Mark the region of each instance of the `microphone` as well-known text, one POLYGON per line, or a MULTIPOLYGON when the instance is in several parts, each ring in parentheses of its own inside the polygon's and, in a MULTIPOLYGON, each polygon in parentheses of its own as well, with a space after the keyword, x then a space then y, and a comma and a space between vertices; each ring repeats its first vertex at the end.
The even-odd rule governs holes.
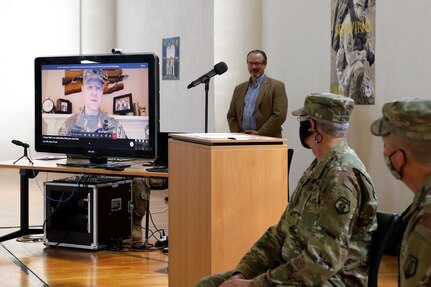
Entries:
POLYGON ((29 144, 21 142, 22 141, 16 140, 12 140, 11 142, 16 145, 19 146, 23 147, 24 148, 29 148, 29 144))
POLYGON ((215 65, 213 70, 210 71, 191 83, 187 86, 187 89, 189 89, 207 81, 212 77, 216 75, 220 75, 224 73, 228 70, 227 64, 223 62, 219 62, 219 63, 215 65))

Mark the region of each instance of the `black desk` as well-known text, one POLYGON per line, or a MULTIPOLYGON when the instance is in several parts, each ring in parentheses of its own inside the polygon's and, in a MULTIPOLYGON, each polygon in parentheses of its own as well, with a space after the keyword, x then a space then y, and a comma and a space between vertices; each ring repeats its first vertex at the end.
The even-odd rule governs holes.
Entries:
MULTIPOLYGON (((110 170, 99 168, 88 168, 64 166, 58 166, 57 163, 64 163, 66 160, 33 160, 34 164, 32 165, 24 158, 19 161, 15 164, 13 164, 14 160, 6 161, 0 161, 0 169, 15 169, 19 170, 20 178, 20 228, 19 230, 0 237, 0 242, 31 234, 43 234, 43 229, 37 229, 29 228, 29 180, 37 176, 39 172, 48 172, 76 174, 110 175, 128 177, 160 177, 167 178, 169 173, 157 172, 148 172, 142 164, 143 160, 130 161, 131 166, 122 171, 110 170)), ((146 217, 146 238, 148 238, 149 212, 149 204, 148 206, 146 217)))

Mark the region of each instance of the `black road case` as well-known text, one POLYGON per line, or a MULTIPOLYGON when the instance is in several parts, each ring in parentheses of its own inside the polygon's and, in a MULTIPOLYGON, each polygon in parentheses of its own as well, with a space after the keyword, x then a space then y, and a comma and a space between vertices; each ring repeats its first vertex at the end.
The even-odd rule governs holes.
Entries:
POLYGON ((48 246, 58 246, 98 250, 131 238, 132 218, 131 206, 132 196, 132 180, 128 179, 102 176, 77 176, 44 183, 45 195, 44 213, 45 217, 44 230, 44 244, 48 246))

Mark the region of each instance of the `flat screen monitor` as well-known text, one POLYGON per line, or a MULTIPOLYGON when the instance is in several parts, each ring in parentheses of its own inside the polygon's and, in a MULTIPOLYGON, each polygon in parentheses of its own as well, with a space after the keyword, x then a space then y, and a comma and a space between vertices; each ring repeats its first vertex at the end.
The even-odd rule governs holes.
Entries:
POLYGON ((108 157, 119 158, 141 158, 154 159, 157 154, 157 137, 159 129, 159 61, 156 55, 150 54, 90 55, 50 57, 39 57, 35 59, 35 148, 37 152, 57 153, 88 158, 93 162, 106 162, 108 157))

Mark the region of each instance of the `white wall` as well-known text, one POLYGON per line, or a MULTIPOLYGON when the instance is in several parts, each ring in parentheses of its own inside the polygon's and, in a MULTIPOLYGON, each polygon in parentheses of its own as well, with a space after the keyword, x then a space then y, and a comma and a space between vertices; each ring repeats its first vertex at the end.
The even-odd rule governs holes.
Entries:
MULTIPOLYGON (((228 72, 214 78, 215 84, 215 130, 219 132, 228 132, 229 128, 226 118, 227 111, 235 85, 248 80, 249 76, 246 63, 246 56, 248 52, 254 49, 263 49, 262 34, 262 0, 237 0, 233 1, 225 0, 218 0, 214 2, 214 44, 215 62, 224 61, 228 66, 228 72)), ((268 65, 268 71, 272 66, 271 60, 268 65)))
POLYGON ((80 50, 80 54, 111 53, 111 48, 115 48, 116 32, 117 34, 116 23, 116 0, 80 0, 80 37, 81 41, 80 50))
MULTIPOLYGON (((11 139, 17 139, 33 145, 34 141, 34 58, 38 56, 79 54, 80 42, 80 18, 79 11, 81 2, 74 0, 58 0, 54 1, 46 0, 35 1, 27 0, 25 1, 3 1, 0 10, 1 38, 0 53, 1 61, 0 76, 1 98, 3 102, 0 106, 0 160, 19 158, 24 153, 22 148, 11 144, 11 139)), ((29 150, 34 156, 34 149, 29 150)))
MULTIPOLYGON (((176 131, 205 132, 205 89, 203 84, 191 89, 187 89, 188 84, 212 69, 214 65, 214 1, 188 0, 184 1, 162 0, 155 1, 149 0, 117 0, 117 46, 123 49, 127 53, 155 52, 162 62, 162 38, 180 37, 180 71, 179 80, 160 80, 160 126, 162 131, 176 131)), ((208 118, 209 122, 208 127, 210 132, 214 130, 214 83, 211 79, 210 83, 208 107, 209 113, 208 118)))

